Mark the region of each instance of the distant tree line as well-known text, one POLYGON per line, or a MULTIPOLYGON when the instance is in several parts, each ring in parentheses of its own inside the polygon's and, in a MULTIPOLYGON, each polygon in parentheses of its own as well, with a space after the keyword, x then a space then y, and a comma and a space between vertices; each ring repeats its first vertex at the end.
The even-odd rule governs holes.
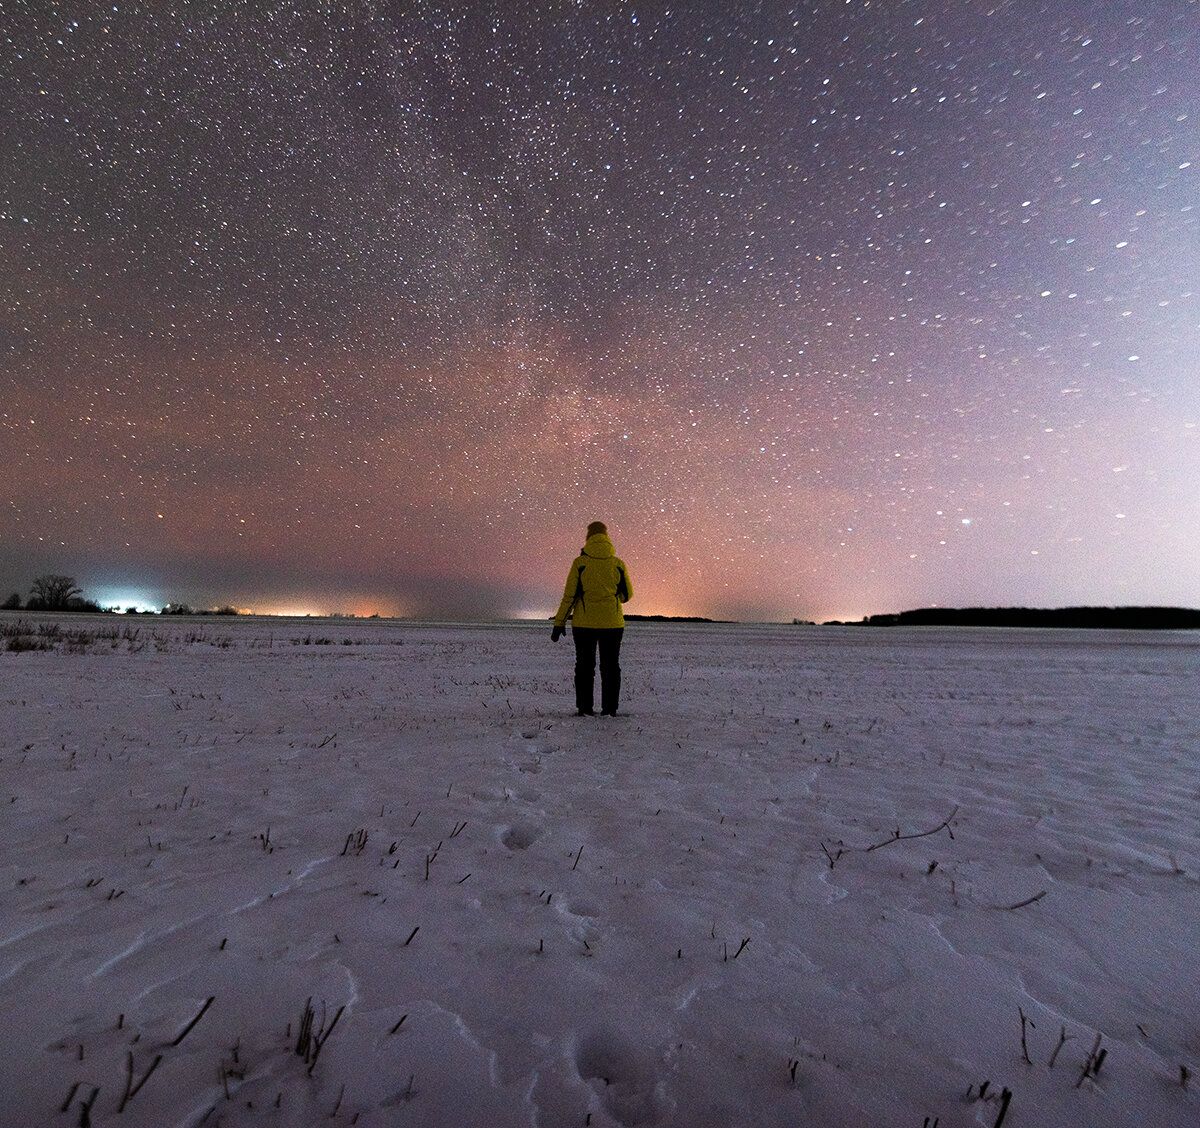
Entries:
POLYGON ((203 615, 235 616, 239 613, 237 609, 229 606, 213 609, 195 609, 184 603, 173 603, 165 604, 159 613, 163 615, 176 615, 180 616, 203 615))
MULTIPOLYGON (((83 592, 73 577, 59 574, 47 574, 33 580, 24 609, 32 611, 79 611, 98 612, 102 609, 93 601, 84 598, 83 592)), ((0 609, 9 610, 23 609, 19 593, 13 592, 0 605, 0 609)))
POLYGON ((923 608, 892 614, 873 615, 862 620, 861 626, 963 626, 1029 628, 1043 627, 1089 629, 1168 630, 1200 629, 1200 610, 1172 607, 1142 606, 1118 607, 1085 607, 1054 609, 1014 608, 923 608))
MULTIPOLYGON (((28 598, 23 604, 19 592, 12 592, 0 605, 0 610, 24 610, 40 612, 115 612, 114 608, 103 608, 93 600, 87 599, 74 577, 58 574, 48 574, 36 578, 31 585, 28 598)), ((231 606, 213 610, 194 609, 185 603, 167 603, 159 613, 165 615, 237 615, 238 611, 231 606)), ((125 614, 137 614, 136 608, 128 608, 125 614)))
POLYGON ((624 617, 626 621, 635 622, 664 622, 687 623, 727 623, 727 620, 715 620, 708 618, 696 616, 670 616, 659 614, 637 614, 625 613, 624 617))

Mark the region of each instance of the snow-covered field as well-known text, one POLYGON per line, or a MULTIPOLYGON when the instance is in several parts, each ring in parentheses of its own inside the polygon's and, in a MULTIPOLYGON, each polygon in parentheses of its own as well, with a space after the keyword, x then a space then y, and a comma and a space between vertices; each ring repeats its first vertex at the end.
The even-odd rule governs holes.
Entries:
POLYGON ((53 651, 0 652, 0 1123, 6 1126, 142 1125, 713 1126, 1194 1126, 1200 1122, 1200 636, 634 624, 625 632, 623 717, 574 717, 568 640, 551 645, 548 625, 444 626, 374 621, 63 619, 53 651), (313 1014, 307 1055, 296 1053, 309 1000, 313 1014))

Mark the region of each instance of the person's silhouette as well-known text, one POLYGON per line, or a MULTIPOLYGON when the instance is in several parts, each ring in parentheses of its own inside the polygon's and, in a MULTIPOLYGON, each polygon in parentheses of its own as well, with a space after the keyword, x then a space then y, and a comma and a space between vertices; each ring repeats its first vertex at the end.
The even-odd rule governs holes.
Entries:
POLYGON ((625 622, 622 606, 633 594, 627 566, 616 554, 604 523, 597 521, 588 525, 585 544, 580 555, 573 561, 567 577, 562 600, 554 619, 551 639, 557 641, 564 632, 567 619, 572 619, 572 635, 576 650, 575 677, 576 706, 580 715, 592 715, 594 711, 594 684, 597 650, 599 654, 601 682, 601 713, 614 717, 618 709, 621 680, 619 656, 625 622))

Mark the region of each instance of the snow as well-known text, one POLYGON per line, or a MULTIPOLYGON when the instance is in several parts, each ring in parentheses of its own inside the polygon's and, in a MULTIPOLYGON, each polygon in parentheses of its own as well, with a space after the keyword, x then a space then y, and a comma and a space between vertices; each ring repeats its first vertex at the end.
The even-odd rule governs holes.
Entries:
POLYGON ((1200 1122, 1200 976, 1198 635, 631 623, 626 633, 621 717, 573 716, 570 640, 551 645, 548 624, 444 625, 381 621, 135 620, 78 619, 51 651, 0 652, 0 986, 0 1124, 137 1125, 848 1126, 1194 1125, 1200 1122), (315 1014, 308 1062, 296 1050, 307 1001, 315 1014))

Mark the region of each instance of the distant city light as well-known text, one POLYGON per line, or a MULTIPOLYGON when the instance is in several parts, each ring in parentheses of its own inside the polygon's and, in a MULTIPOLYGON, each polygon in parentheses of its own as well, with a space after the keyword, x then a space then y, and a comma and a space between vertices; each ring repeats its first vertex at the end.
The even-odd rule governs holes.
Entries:
POLYGON ((113 609, 123 612, 132 610, 139 613, 158 612, 163 604, 148 592, 118 588, 102 588, 89 589, 84 584, 86 596, 105 609, 113 609))

